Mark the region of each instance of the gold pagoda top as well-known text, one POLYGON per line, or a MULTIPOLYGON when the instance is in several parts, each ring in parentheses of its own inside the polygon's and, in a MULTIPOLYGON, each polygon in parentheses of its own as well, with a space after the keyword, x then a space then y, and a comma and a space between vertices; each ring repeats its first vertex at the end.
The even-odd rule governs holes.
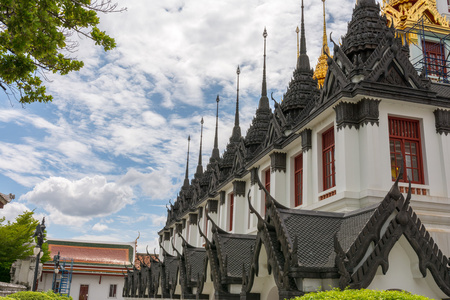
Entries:
POLYGON ((330 56, 330 51, 328 45, 326 30, 325 4, 325 0, 322 0, 323 4, 323 41, 321 55, 319 56, 313 76, 314 79, 317 79, 319 88, 323 87, 323 85, 327 71, 328 68, 327 61, 328 56, 330 56))

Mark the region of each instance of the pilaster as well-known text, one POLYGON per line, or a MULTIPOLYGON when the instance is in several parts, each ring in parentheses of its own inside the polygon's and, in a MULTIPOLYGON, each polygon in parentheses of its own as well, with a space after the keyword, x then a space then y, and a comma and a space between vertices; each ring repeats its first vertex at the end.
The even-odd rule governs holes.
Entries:
POLYGON ((286 167, 286 153, 275 152, 270 155, 271 161, 271 165, 270 188, 270 193, 277 201, 286 206, 290 206, 290 200, 286 193, 287 186, 286 167))

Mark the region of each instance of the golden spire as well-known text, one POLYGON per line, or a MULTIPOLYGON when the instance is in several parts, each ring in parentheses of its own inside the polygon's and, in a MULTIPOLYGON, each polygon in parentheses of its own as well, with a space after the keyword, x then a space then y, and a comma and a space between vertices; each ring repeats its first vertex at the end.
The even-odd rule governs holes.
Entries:
POLYGON ((313 78, 317 79, 319 88, 321 88, 323 85, 327 71, 328 66, 327 63, 327 53, 329 57, 330 55, 330 51, 328 45, 326 30, 326 23, 325 4, 325 0, 322 0, 323 4, 323 42, 321 54, 318 60, 314 73, 313 78))
POLYGON ((299 31, 298 25, 296 29, 297 37, 297 60, 300 55, 299 46, 299 35, 300 29, 299 31))
POLYGON ((322 0, 323 4, 323 40, 322 53, 323 55, 325 51, 328 54, 330 54, 330 51, 328 45, 326 29, 326 21, 325 4, 325 0, 322 0))

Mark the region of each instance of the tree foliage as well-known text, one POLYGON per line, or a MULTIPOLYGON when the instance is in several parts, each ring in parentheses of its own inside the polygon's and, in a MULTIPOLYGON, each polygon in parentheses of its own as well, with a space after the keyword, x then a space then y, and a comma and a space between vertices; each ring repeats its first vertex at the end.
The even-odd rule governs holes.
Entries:
POLYGON ((52 96, 45 93, 46 89, 41 80, 47 71, 64 75, 82 68, 83 62, 71 56, 78 46, 78 42, 71 37, 75 36, 89 38, 106 51, 115 47, 115 40, 98 28, 99 20, 97 13, 117 11, 115 5, 108 0, 0 0, 0 86, 9 97, 13 96, 22 103, 47 102, 52 100, 52 96))
POLYGON ((407 292, 401 291, 383 291, 364 289, 357 290, 353 289, 346 289, 342 291, 338 289, 334 289, 330 291, 325 291, 319 292, 309 293, 303 296, 294 298, 293 300, 320 300, 324 299, 331 300, 339 300, 343 299, 347 300, 351 299, 358 300, 420 300, 429 300, 429 298, 422 296, 412 294, 407 292))
MULTIPOLYGON (((33 218, 33 212, 28 211, 18 216, 14 222, 9 221, 5 223, 5 219, 1 217, 0 222, 0 281, 5 282, 10 282, 10 270, 13 262, 19 259, 24 259, 33 254, 34 240, 33 235, 37 226, 40 222, 33 218)), ((43 255, 40 262, 44 262, 50 260, 50 257, 48 249, 48 244, 44 243, 42 247, 43 255)))

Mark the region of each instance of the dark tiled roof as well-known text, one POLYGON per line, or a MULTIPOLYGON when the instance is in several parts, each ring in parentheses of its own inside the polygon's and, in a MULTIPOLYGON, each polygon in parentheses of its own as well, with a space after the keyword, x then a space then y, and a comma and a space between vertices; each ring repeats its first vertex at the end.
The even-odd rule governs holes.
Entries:
POLYGON ((346 214, 342 223, 340 229, 338 233, 338 239, 344 251, 346 252, 355 240, 361 231, 373 214, 378 206, 378 204, 367 208, 346 214))
POLYGON ((151 281, 153 282, 157 282, 159 279, 161 268, 161 266, 159 262, 157 263, 152 263, 150 267, 151 271, 151 281))
POLYGON ((178 270, 179 264, 179 260, 177 257, 167 256, 166 255, 164 262, 165 266, 165 270, 168 281, 168 283, 173 284, 177 284, 178 270))
POLYGON ((377 207, 370 207, 369 209, 359 210, 350 214, 327 212, 306 211, 289 209, 287 210, 279 210, 281 216, 288 235, 288 239, 292 247, 297 237, 298 246, 297 254, 299 265, 304 267, 325 268, 335 267, 334 235, 337 235, 339 241, 344 249, 347 250, 374 212, 377 207))
POLYGON ((450 84, 436 83, 432 83, 431 85, 431 89, 432 91, 437 93, 438 96, 443 97, 450 98, 450 84))
POLYGON ((206 255, 206 250, 203 248, 186 248, 185 253, 186 261, 186 265, 190 267, 191 269, 191 278, 188 278, 188 280, 195 282, 198 280, 198 276, 204 273, 204 264, 206 255))
POLYGON ((233 277, 242 278, 243 264, 245 264, 246 271, 249 269, 251 261, 251 247, 254 247, 256 238, 256 235, 228 234, 217 234, 218 238, 220 250, 223 259, 227 258, 227 272, 228 276, 233 277))

